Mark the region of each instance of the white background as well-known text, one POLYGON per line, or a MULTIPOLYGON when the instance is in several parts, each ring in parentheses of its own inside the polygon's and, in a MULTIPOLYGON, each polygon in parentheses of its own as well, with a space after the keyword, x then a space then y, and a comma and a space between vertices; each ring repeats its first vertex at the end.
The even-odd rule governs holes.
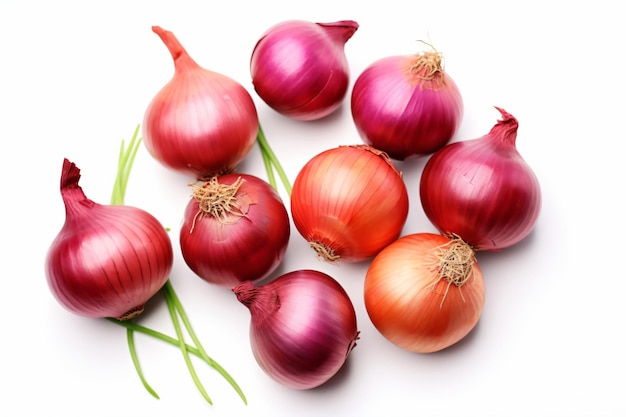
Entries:
MULTIPOLYGON (((139 1, 77 2, 3 1, 0 8, 0 136, 2 140, 2 293, 1 416, 275 416, 625 416, 623 396, 626 375, 624 237, 624 76, 623 43, 626 37, 617 1, 572 2, 432 1, 428 2, 252 1, 139 1), (44 254, 64 222, 64 210, 58 188, 63 157, 76 162, 83 174, 81 184, 89 198, 102 203, 109 202, 120 140, 129 139, 150 100, 174 73, 170 54, 150 27, 156 24, 173 31, 200 65, 239 80, 254 96, 265 133, 293 181, 300 167, 317 152, 342 144, 360 143, 350 116, 348 98, 338 113, 320 122, 294 122, 271 111, 252 90, 247 66, 254 43, 265 29, 287 18, 317 21, 356 20, 361 26, 346 46, 353 79, 370 63, 385 56, 418 52, 420 39, 428 40, 445 54, 446 69, 459 86, 465 101, 465 116, 455 141, 485 135, 500 116, 493 106, 501 106, 519 119, 518 149, 539 177, 543 192, 543 210, 533 233, 522 243, 496 254, 480 253, 478 259, 487 280, 487 300, 481 320, 474 332, 459 344, 436 354, 420 355, 402 351, 383 339, 369 322, 362 301, 362 283, 367 264, 331 266, 318 260, 294 228, 282 272, 303 268, 319 269, 332 275, 348 290, 357 311, 362 338, 339 376, 319 389, 298 392, 276 384, 259 369, 251 354, 248 336, 249 314, 231 292, 207 285, 188 270, 173 239, 177 255, 171 279, 208 353, 230 371, 249 397, 246 407, 218 374, 197 360, 200 376, 216 405, 205 404, 189 376, 179 350, 137 334, 137 347, 145 374, 162 399, 153 399, 143 388, 130 361, 124 329, 103 320, 84 319, 67 312, 53 298, 44 279, 44 254)), ((189 194, 186 178, 163 169, 141 148, 131 177, 126 202, 150 211, 176 235, 189 194)), ((424 216, 418 198, 419 177, 425 158, 399 164, 411 196, 410 215, 403 234, 434 230, 424 216)), ((153 301, 139 322, 173 335, 162 300, 153 301)), ((266 178, 257 146, 239 169, 266 178)))

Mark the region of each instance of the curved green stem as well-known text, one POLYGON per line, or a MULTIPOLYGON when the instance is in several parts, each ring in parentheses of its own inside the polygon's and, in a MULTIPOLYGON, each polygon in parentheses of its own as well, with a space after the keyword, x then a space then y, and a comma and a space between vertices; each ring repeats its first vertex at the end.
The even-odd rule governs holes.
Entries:
MULTIPOLYGON (((112 318, 107 318, 107 320, 120 326, 124 327, 128 330, 132 330, 160 340, 176 347, 179 347, 179 340, 175 338, 155 330, 130 321, 122 321, 112 318)), ((188 352, 204 360, 199 350, 194 347, 190 345, 186 344, 185 348, 186 348, 188 352)))
POLYGON ((202 396, 206 399, 209 404, 213 404, 213 403, 210 397, 207 393, 198 377, 186 347, 187 346, 184 340, 181 327, 178 319, 176 307, 170 292, 166 291, 165 294, 166 302, 179 343, 179 347, 183 355, 186 364, 189 370, 191 376, 195 384, 202 396))
MULTIPOLYGON (((268 143, 263 130, 259 122, 259 126, 257 136, 257 141, 261 149, 261 151, 265 161, 266 159, 270 161, 273 166, 278 174, 288 195, 291 196, 292 188, 287 175, 282 166, 279 160, 268 143)), ((266 164, 266 170, 268 165, 266 164)), ((269 171, 268 174, 269 177, 269 171)))
POLYGON ((260 144, 261 153, 263 160, 268 179, 269 184, 277 191, 278 191, 276 180, 271 160, 261 146, 260 144))
POLYGON ((204 360, 227 380, 240 397, 245 404, 247 404, 247 400, 242 390, 231 375, 218 363, 209 356, 206 352, 192 327, 187 315, 184 310, 182 304, 169 280, 165 285, 165 289, 178 313, 188 333, 192 339, 200 354, 204 360))
MULTIPOLYGON (((246 398, 243 392, 239 386, 226 370, 206 353, 190 324, 186 313, 182 312, 182 304, 173 290, 172 284, 165 284, 171 286, 172 291, 170 294, 183 321, 194 341, 200 348, 187 344, 185 345, 185 349, 190 353, 198 357, 220 373, 233 387, 241 397, 245 404, 247 404, 246 398)), ((124 327, 128 330, 132 330, 160 340, 175 347, 180 347, 180 341, 176 338, 170 336, 155 330, 130 321, 121 321, 111 318, 106 319, 120 326, 124 327)))
POLYGON ((125 147, 125 143, 122 141, 119 154, 117 172, 111 198, 111 205, 123 205, 127 186, 134 160, 142 140, 142 138, 138 136, 140 125, 137 125, 128 147, 125 147))
POLYGON ((127 329, 127 339, 130 350, 132 360, 135 367, 138 370, 139 376, 143 385, 150 394, 156 398, 160 399, 159 395, 156 392, 149 384, 142 373, 137 354, 134 341, 134 333, 132 329, 127 329))

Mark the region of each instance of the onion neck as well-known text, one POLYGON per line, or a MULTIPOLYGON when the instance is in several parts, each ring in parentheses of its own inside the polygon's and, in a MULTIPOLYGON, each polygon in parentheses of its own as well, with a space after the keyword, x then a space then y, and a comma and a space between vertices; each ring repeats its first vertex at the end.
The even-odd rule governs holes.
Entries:
POLYGON ((74 163, 65 158, 63 164, 60 188, 66 211, 66 217, 70 218, 78 213, 81 208, 92 208, 96 203, 86 197, 79 183, 81 177, 80 170, 74 163))
POLYGON ((245 281, 232 289, 236 296, 238 301, 247 307, 253 315, 259 319, 267 317, 280 308, 280 297, 277 291, 272 285, 256 286, 249 281, 245 281))
POLYGON ((489 133, 490 138, 491 137, 499 143, 515 147, 517 132, 519 124, 516 118, 502 108, 494 107, 500 112, 502 117, 492 128, 489 133))
POLYGON ((328 23, 315 23, 322 28, 323 28, 330 37, 343 45, 352 37, 359 27, 358 23, 354 21, 350 20, 344 20, 328 23))
POLYGON ((174 61, 176 71, 182 71, 191 67, 198 67, 198 65, 190 56, 174 34, 173 32, 164 29, 159 26, 152 26, 152 31, 157 34, 166 46, 170 53, 174 61))

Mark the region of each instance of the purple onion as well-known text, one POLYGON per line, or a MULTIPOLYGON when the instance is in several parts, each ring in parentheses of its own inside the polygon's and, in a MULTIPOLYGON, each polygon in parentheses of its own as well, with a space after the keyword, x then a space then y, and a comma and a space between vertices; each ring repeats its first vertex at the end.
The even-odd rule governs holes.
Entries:
POLYGON ((264 285, 256 286, 250 282, 245 282, 232 289, 238 300, 248 308, 251 315, 250 338, 253 354, 260 367, 272 378, 279 383, 295 389, 312 389, 326 382, 339 371, 355 346, 359 335, 357 327, 355 309, 347 293, 335 279, 321 272, 310 270, 298 270, 287 273, 264 285))
POLYGON ((385 57, 374 62, 361 73, 355 82, 352 92, 351 103, 351 111, 356 128, 364 143, 387 153, 391 158, 399 160, 431 154, 447 144, 458 130, 463 116, 463 102, 459 89, 451 77, 444 71, 441 54, 436 51, 410 55, 385 57))
POLYGON ((349 66, 344 50, 345 43, 353 36, 359 26, 356 22, 349 20, 327 23, 316 23, 299 20, 289 20, 274 25, 263 34, 254 47, 251 58, 250 68, 254 89, 264 102, 276 111, 291 118, 299 120, 315 120, 325 117, 339 108, 347 92, 349 81, 349 66))
POLYGON ((140 208, 123 205, 102 205, 88 199, 79 185, 80 169, 73 163, 64 158, 61 180, 61 192, 66 211, 65 223, 51 245, 46 256, 45 269, 48 284, 53 294, 60 304, 77 315, 94 318, 108 317, 123 320, 134 318, 143 312, 145 303, 165 285, 173 265, 173 249, 167 231, 155 217, 140 208))

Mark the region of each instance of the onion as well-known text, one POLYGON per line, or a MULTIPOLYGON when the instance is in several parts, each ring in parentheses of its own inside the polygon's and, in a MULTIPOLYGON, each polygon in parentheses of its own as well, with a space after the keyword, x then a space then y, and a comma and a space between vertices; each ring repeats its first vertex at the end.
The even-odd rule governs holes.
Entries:
POLYGON ((456 343, 467 335, 478 322, 484 306, 485 286, 483 275, 475 260, 473 250, 459 239, 452 239, 441 235, 428 233, 416 233, 402 237, 384 249, 374 258, 367 271, 364 283, 364 299, 367 312, 373 324, 384 337, 399 347, 412 352, 425 353, 439 351, 456 343))
POLYGON ((321 272, 313 270, 299 270, 287 273, 262 286, 255 286, 250 282, 245 282, 232 289, 238 300, 248 308, 251 315, 250 338, 253 354, 260 367, 272 378, 279 383, 295 389, 310 389, 324 384, 339 371, 355 346, 359 335, 354 307, 347 293, 335 279, 321 272))
POLYGON ((119 320, 129 320, 142 313, 146 302, 164 286, 173 265, 173 250, 167 231, 152 215, 141 209, 124 205, 101 205, 87 198, 79 185, 80 169, 73 163, 64 158, 61 180, 61 193, 66 211, 65 223, 48 250, 45 262, 47 281, 52 292, 59 303, 70 311, 81 316, 96 318, 115 318, 119 320))
POLYGON ((183 222, 180 233, 180 246, 185 262, 197 275, 208 282, 230 288, 246 280, 256 282, 266 277, 276 269, 283 259, 290 236, 290 223, 287 210, 277 192, 266 182, 254 176, 245 174, 229 174, 218 177, 214 177, 201 185, 193 185, 193 196, 185 209, 183 222))
POLYGON ((354 122, 358 132, 364 142, 387 153, 392 159, 401 160, 411 157, 431 154, 449 142, 457 131, 461 123, 463 112, 462 98, 457 86, 449 75, 444 71, 441 52, 428 51, 416 55, 392 56, 375 61, 360 74, 353 87, 351 99, 351 109, 354 122))
POLYGON ((321 258, 333 262, 340 259, 349 262, 357 262, 369 259, 390 243, 397 239, 401 232, 408 215, 408 195, 405 184, 400 173, 385 154, 367 145, 356 145, 352 146, 342 146, 322 152, 307 162, 298 174, 294 182, 291 197, 291 210, 294 223, 299 232, 308 242, 321 258))
POLYGON ((541 204, 541 191, 537 177, 515 148, 518 122, 513 116, 502 109, 496 108, 503 116, 488 134, 477 139, 451 143, 436 153, 427 161, 422 174, 420 188, 421 203, 428 218, 442 234, 459 236, 476 250, 499 250, 513 245, 523 239, 532 231, 539 215, 541 204))
POLYGON ((325 117, 339 108, 347 92, 349 81, 349 66, 344 50, 345 43, 350 39, 359 27, 356 21, 346 20, 329 23, 315 23, 299 20, 291 20, 277 24, 266 31, 255 45, 251 58, 250 69, 254 88, 263 101, 276 111, 291 118, 299 120, 315 120, 325 117))
POLYGON ((231 172, 248 154, 255 142, 258 126, 258 118, 255 105, 250 95, 242 85, 227 76, 200 67, 189 55, 172 32, 155 26, 151 29, 160 37, 171 53, 175 66, 175 73, 172 79, 160 90, 150 103, 145 114, 143 124, 144 145, 152 156, 166 167, 192 177, 205 179, 218 173, 231 172))

